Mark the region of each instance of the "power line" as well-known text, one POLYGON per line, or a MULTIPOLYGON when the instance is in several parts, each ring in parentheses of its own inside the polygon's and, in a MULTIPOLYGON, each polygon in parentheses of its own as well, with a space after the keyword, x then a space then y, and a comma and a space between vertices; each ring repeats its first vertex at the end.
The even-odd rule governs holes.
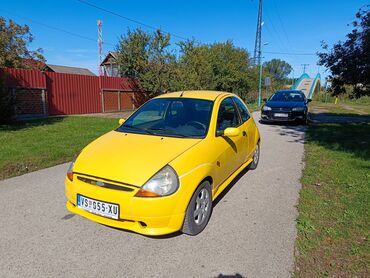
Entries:
POLYGON ((278 19, 282 28, 283 32, 283 34, 284 34, 287 41, 288 42, 289 50, 291 50, 290 47, 292 45, 290 41, 289 37, 286 31, 285 26, 281 17, 280 14, 278 7, 275 0, 273 0, 273 3, 275 7, 274 11, 275 11, 278 17, 278 19))
POLYGON ((264 51, 264 53, 271 54, 278 54, 285 55, 300 56, 315 56, 318 54, 314 53, 301 53, 285 52, 274 52, 264 51))
MULTIPOLYGON (((98 42, 96 38, 89 37, 78 33, 69 31, 65 29, 47 24, 31 19, 31 18, 19 15, 0 8, 0 11, 2 11, 16 17, 26 20, 35 24, 37 24, 46 28, 60 32, 82 39, 94 42, 94 43, 98 42)), ((264 53, 269 54, 289 55, 296 56, 315 56, 318 54, 314 53, 302 53, 286 52, 282 52, 264 51, 264 53)), ((115 44, 107 42, 104 42, 105 45, 115 46, 115 44)))
MULTIPOLYGON (((95 43, 97 42, 97 39, 95 38, 88 37, 84 35, 83 35, 63 29, 62 28, 53 26, 37 21, 27 17, 22 16, 15 14, 3 9, 0 9, 0 11, 6 12, 7 13, 11 15, 28 21, 34 23, 49 29, 67 34, 72 36, 77 37, 81 39, 92 41, 95 43)), ((105 44, 113 46, 116 46, 113 44, 109 43, 105 43, 105 44)))
MULTIPOLYGON (((119 17, 123 19, 137 24, 145 27, 148 28, 156 30, 159 29, 159 28, 140 21, 124 16, 115 12, 98 6, 89 2, 82 0, 76 0, 79 2, 86 5, 113 15, 119 17)), ((171 36, 184 40, 187 40, 187 38, 177 35, 173 33, 168 32, 164 30, 161 31, 166 34, 171 34, 171 36)))

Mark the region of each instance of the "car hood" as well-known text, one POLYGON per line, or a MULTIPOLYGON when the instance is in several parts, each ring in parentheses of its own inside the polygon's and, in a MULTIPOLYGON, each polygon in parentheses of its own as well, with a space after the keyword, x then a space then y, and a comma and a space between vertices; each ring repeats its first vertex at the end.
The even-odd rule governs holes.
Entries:
POLYGON ((299 102, 281 101, 268 101, 266 104, 266 106, 268 106, 272 108, 287 108, 300 107, 304 107, 305 105, 305 103, 303 102, 299 102))
POLYGON ((117 181, 138 186, 141 186, 159 170, 178 156, 202 140, 202 139, 164 137, 140 134, 127 133, 112 131, 97 139, 84 148, 76 160, 73 170, 75 172, 117 181))

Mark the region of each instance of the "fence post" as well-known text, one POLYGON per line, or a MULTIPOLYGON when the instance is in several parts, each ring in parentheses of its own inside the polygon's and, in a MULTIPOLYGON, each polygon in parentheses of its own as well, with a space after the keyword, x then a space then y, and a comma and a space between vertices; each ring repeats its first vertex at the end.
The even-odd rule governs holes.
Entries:
POLYGON ((41 92, 42 101, 43 111, 43 115, 45 116, 47 115, 46 108, 46 102, 45 93, 45 89, 42 89, 41 92))
POLYGON ((102 110, 103 114, 105 111, 104 96, 104 92, 101 88, 100 91, 101 96, 102 110))

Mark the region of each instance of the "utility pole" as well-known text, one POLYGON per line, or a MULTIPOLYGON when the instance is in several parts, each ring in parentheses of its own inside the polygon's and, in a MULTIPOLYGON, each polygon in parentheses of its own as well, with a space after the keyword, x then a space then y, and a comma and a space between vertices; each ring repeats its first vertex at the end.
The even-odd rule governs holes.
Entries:
POLYGON ((261 46, 262 28, 262 24, 263 26, 262 19, 262 0, 259 0, 259 6, 257 22, 256 36, 255 43, 254 54, 253 58, 255 67, 257 65, 257 61, 260 62, 261 50, 261 46))
POLYGON ((102 30, 103 22, 100 20, 97 21, 98 33, 98 41, 99 59, 99 64, 98 68, 99 76, 102 76, 103 74, 101 65, 103 57, 103 39, 102 30))
POLYGON ((262 46, 264 46, 268 44, 269 43, 263 43, 262 45, 261 43, 259 54, 259 66, 260 70, 259 79, 259 84, 258 101, 258 107, 261 106, 261 102, 262 86, 262 65, 263 67, 262 62, 262 46))
POLYGON ((306 73, 306 67, 310 66, 308 65, 310 64, 301 64, 303 67, 303 73, 306 73))
POLYGON ((259 79, 258 103, 258 107, 259 106, 261 105, 262 77, 262 28, 263 24, 262 17, 262 0, 259 0, 259 5, 257 21, 256 35, 254 53, 254 65, 257 66, 257 62, 258 62, 260 74, 259 79))

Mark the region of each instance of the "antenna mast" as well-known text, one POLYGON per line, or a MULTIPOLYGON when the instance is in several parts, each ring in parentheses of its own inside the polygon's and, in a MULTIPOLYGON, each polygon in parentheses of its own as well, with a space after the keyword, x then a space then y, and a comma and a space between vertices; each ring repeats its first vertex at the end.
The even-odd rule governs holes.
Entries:
POLYGON ((254 65, 257 65, 257 60, 259 65, 261 61, 261 44, 262 26, 262 0, 259 0, 259 6, 257 22, 257 26, 255 44, 254 53, 253 62, 254 60, 254 65))
POLYGON ((99 58, 99 64, 98 68, 99 76, 102 76, 103 74, 101 65, 103 58, 103 39, 102 30, 103 22, 100 20, 97 21, 98 31, 98 40, 99 58))

